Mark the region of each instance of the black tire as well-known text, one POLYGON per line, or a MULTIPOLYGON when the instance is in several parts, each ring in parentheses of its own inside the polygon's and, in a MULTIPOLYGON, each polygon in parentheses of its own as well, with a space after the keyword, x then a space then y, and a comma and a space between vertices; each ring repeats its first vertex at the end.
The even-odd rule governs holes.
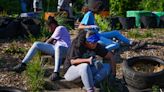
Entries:
POLYGON ((121 24, 119 20, 119 17, 111 17, 109 18, 110 20, 110 26, 112 30, 118 30, 122 28, 121 24))
MULTIPOLYGON (((19 28, 20 22, 19 21, 15 19, 15 20, 12 21, 6 25, 4 26, 6 27, 0 28, 0 38, 10 38, 17 37, 19 33, 19 28)), ((7 20, 7 22, 8 22, 8 21, 7 20)))
POLYGON ((27 92, 25 91, 17 88, 7 87, 0 87, 0 92, 27 92))
POLYGON ((137 89, 133 87, 126 85, 128 91, 125 92, 152 92, 152 89, 151 88, 143 89, 137 89))
POLYGON ((14 20, 14 18, 6 17, 0 17, 0 28, 5 28, 8 24, 14 20))
POLYGON ((160 22, 159 26, 160 28, 164 28, 164 16, 161 16, 160 18, 160 22))
POLYGON ((123 29, 126 29, 135 28, 135 17, 129 17, 123 18, 125 17, 120 17, 119 20, 121 24, 123 29))
POLYGON ((125 81, 127 84, 128 85, 129 85, 135 88, 141 89, 150 88, 154 85, 157 85, 162 88, 164 87, 164 70, 158 72, 152 73, 144 73, 136 71, 133 70, 135 69, 132 69, 133 64, 137 62, 151 63, 156 64, 160 64, 164 65, 164 61, 156 57, 150 56, 137 56, 139 57, 135 57, 128 59, 129 60, 123 62, 123 74, 125 81))
POLYGON ((157 17, 155 16, 142 16, 141 19, 141 27, 144 28, 157 28, 157 17))

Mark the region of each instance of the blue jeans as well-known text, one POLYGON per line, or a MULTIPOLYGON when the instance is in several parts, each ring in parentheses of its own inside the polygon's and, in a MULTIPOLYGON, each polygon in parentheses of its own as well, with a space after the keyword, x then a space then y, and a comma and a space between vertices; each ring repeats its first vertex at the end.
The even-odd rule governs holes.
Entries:
POLYGON ((27 8, 26 10, 27 4, 25 0, 20 0, 21 6, 21 10, 23 13, 27 12, 27 8))
POLYGON ((22 63, 26 63, 30 61, 37 52, 38 51, 40 51, 53 56, 55 57, 55 63, 54 72, 59 72, 60 66, 62 62, 62 58, 66 56, 67 50, 68 48, 61 46, 57 46, 50 44, 49 44, 42 42, 34 42, 34 43, 31 48, 30 48, 28 52, 22 61, 22 63))
POLYGON ((114 41, 110 39, 115 38, 119 39, 118 40, 123 42, 129 45, 133 42, 121 34, 118 30, 114 30, 109 32, 105 32, 99 33, 98 31, 100 30, 96 28, 91 28, 93 29, 84 29, 85 31, 92 30, 94 32, 99 34, 100 40, 97 42, 99 43, 106 46, 104 47, 110 51, 116 49, 118 49, 120 46, 118 42, 114 42, 114 41))
POLYGON ((101 45, 102 44, 106 46, 106 50, 107 49, 110 51, 114 49, 118 49, 119 47, 119 43, 115 42, 110 39, 115 38, 119 39, 118 40, 123 42, 129 45, 131 44, 131 40, 130 40, 124 36, 118 31, 114 30, 115 31, 105 32, 99 33, 100 35, 100 40, 98 41, 101 45))
POLYGON ((111 68, 109 64, 102 64, 102 65, 101 69, 97 69, 95 66, 87 64, 88 63, 82 63, 78 65, 73 65, 69 68, 64 76, 67 81, 75 81, 80 78, 81 78, 81 79, 83 83, 85 88, 86 88, 87 92, 94 92, 94 88, 93 90, 95 84, 102 81, 105 78, 110 74, 111 70, 111 68))

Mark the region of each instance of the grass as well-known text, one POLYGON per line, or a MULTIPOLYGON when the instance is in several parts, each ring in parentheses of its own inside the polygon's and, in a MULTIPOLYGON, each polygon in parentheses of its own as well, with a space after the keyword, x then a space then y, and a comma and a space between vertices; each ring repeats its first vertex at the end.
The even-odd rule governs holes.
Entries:
POLYGON ((28 89, 33 92, 39 92, 45 88, 43 86, 45 82, 44 79, 44 70, 42 69, 40 59, 38 54, 37 56, 35 56, 33 60, 32 59, 31 63, 28 64, 27 67, 26 75, 27 79, 28 89))
POLYGON ((128 31, 128 37, 132 38, 141 39, 145 38, 154 37, 156 35, 153 35, 153 31, 151 29, 144 31, 143 31, 139 29, 132 29, 128 31))

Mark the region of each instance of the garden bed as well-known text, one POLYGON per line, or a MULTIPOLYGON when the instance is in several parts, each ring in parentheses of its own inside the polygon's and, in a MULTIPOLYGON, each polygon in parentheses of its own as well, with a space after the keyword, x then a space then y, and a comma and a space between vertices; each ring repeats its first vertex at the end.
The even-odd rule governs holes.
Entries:
MULTIPOLYGON (((0 76, 0 86, 5 86, 19 88, 26 90, 27 88, 27 82, 23 76, 23 74, 18 74, 11 71, 10 70, 10 69, 21 61, 25 55, 28 49, 31 47, 32 44, 33 43, 26 40, 8 40, 4 39, 6 40, 0 40, 0 76), (15 48, 17 51, 16 47, 17 48, 21 48, 23 49, 19 49, 19 52, 15 53, 11 51, 15 48), (9 51, 10 53, 7 52, 9 51), (23 50, 23 54, 22 52, 23 50)), ((164 60, 164 39, 164 29, 160 30, 162 31, 154 30, 152 31, 156 36, 148 38, 141 39, 143 40, 147 42, 148 42, 148 48, 140 49, 136 51, 129 50, 122 53, 121 52, 121 57, 124 61, 125 60, 132 57, 137 56, 156 56, 164 60)), ((123 63, 118 63, 117 66, 117 78, 122 78, 122 68, 121 64, 123 63)), ((125 34, 126 36, 126 32, 122 32, 125 34)))

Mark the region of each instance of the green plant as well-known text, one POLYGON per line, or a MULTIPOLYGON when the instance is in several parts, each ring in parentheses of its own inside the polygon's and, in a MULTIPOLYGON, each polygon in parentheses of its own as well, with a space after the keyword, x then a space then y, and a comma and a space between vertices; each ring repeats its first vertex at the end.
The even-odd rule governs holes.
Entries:
POLYGON ((58 0, 42 0, 43 4, 43 9, 44 11, 55 12, 57 11, 57 7, 58 3, 57 4, 58 0))
POLYGON ((127 8, 126 7, 128 0, 109 0, 110 4, 110 14, 113 16, 125 16, 126 14, 127 8))
POLYGON ((133 38, 143 38, 154 37, 152 30, 148 30, 142 31, 138 29, 133 29, 129 31, 128 32, 128 37, 133 38))
POLYGON ((14 41, 6 48, 4 48, 4 52, 8 54, 17 56, 21 58, 23 53, 24 55, 26 51, 27 53, 27 49, 25 48, 19 47, 15 44, 18 44, 14 41))
POLYGON ((96 22, 99 27, 100 27, 101 31, 107 31, 111 30, 110 26, 109 25, 109 21, 104 17, 99 16, 101 15, 96 14, 95 17, 96 22))
POLYGON ((0 6, 3 7, 4 11, 5 11, 9 14, 15 14, 16 13, 17 14, 21 12, 21 8, 20 5, 21 7, 19 0, 0 0, 0 6))
POLYGON ((154 36, 151 30, 147 30, 149 31, 144 32, 143 36, 144 38, 153 37, 154 36))
MULTIPOLYGON (((73 20, 71 22, 71 19, 68 19, 67 16, 66 12, 58 12, 58 13, 55 17, 56 20, 58 21, 59 25, 62 25, 69 29, 72 29, 71 24, 71 23, 73 20), (68 24, 68 22, 69 22, 69 23, 68 24)), ((73 25, 74 27, 74 22, 73 25)))
POLYGON ((137 38, 142 37, 141 32, 140 34, 139 30, 131 30, 129 31, 128 32, 128 37, 135 38, 137 38))
POLYGON ((84 3, 84 0, 74 0, 72 10, 73 8, 73 12, 75 16, 75 17, 79 17, 81 13, 81 9, 84 3))
POLYGON ((0 11, 0 16, 5 17, 3 16, 8 16, 8 15, 6 11, 2 11, 1 13, 0 11))
POLYGON ((155 85, 153 85, 152 88, 152 92, 159 92, 160 91, 159 86, 155 85))
POLYGON ((29 90, 33 92, 39 92, 45 88, 43 87, 45 82, 44 79, 44 71, 42 67, 41 68, 41 64, 40 59, 38 54, 32 61, 32 62, 27 65, 27 69, 26 74, 28 86, 29 90))
POLYGON ((164 11, 164 6, 163 8, 164 4, 164 1, 158 0, 142 0, 139 5, 140 9, 151 11, 164 11))

